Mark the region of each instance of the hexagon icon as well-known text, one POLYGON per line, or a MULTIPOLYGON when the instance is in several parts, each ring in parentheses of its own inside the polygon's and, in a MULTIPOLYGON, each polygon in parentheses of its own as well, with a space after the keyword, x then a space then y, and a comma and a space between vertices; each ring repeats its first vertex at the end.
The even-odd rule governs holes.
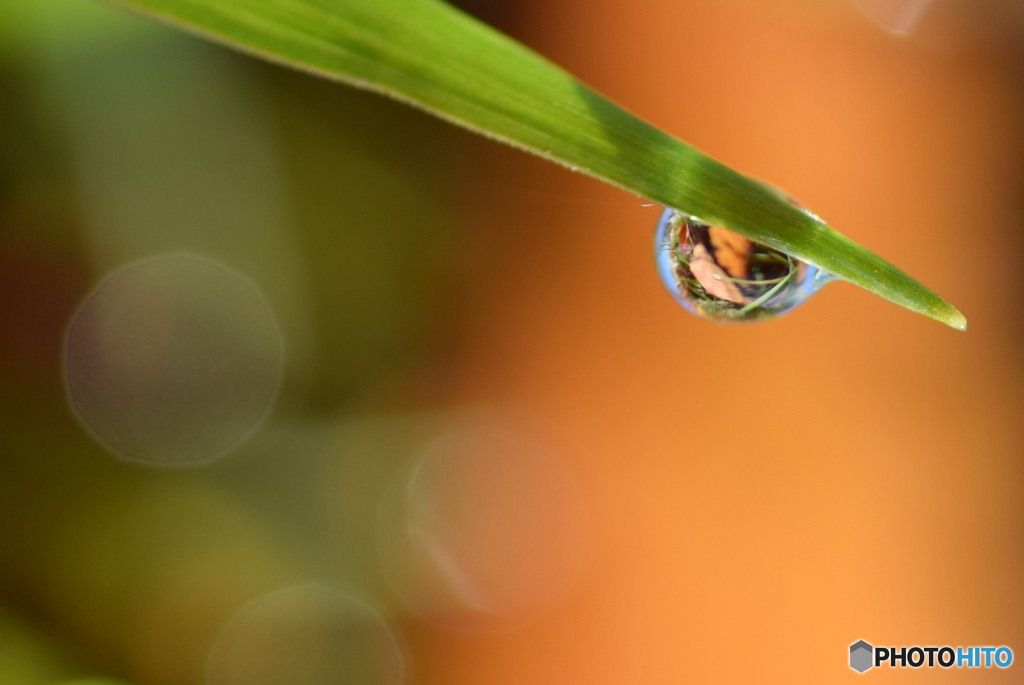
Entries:
POLYGON ((863 640, 859 640, 850 646, 849 666, 858 673, 862 673, 873 667, 873 646, 863 640))

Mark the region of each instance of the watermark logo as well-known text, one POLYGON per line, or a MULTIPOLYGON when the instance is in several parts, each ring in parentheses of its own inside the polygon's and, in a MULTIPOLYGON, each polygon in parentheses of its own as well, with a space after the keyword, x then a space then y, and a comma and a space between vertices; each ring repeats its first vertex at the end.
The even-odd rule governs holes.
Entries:
POLYGON ((1014 657, 1012 649, 1006 646, 986 646, 952 647, 948 646, 874 647, 864 640, 859 640, 849 646, 849 667, 861 674, 875 667, 904 668, 1008 668, 1013 662, 1014 657))
POLYGON ((862 673, 873 667, 873 646, 862 639, 850 646, 850 650, 849 663, 850 667, 859 673, 862 673))

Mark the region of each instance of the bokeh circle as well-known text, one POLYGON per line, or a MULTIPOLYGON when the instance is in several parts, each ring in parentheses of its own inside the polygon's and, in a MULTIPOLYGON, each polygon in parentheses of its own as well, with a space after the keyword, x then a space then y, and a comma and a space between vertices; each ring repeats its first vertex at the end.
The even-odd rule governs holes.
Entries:
POLYGON ((407 654, 397 635, 378 610, 348 593, 317 584, 304 584, 290 587, 261 596, 241 608, 222 630, 210 652, 207 673, 207 685, 401 685, 407 680, 407 654))
POLYGON ((77 417, 95 438, 123 459, 152 465, 173 466, 207 463, 223 455, 249 437, 266 417, 275 400, 283 369, 283 341, 272 309, 258 287, 241 273, 208 258, 185 254, 164 255, 123 266, 106 276, 82 303, 68 326, 65 349, 65 375, 70 403, 77 417))

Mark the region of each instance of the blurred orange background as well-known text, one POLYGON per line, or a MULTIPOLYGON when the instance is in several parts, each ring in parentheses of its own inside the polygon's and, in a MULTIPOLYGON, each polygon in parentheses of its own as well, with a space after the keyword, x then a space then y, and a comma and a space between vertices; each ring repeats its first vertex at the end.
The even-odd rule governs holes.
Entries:
MULTIPOLYGON (((476 682, 830 682, 855 678, 840 651, 861 637, 876 644, 969 644, 1020 640, 1021 402, 1015 309, 1019 288, 1012 279, 1021 206, 1021 84, 1018 65, 1020 37, 963 36, 955 28, 971 25, 951 7, 937 7, 917 40, 894 40, 839 3, 673 2, 608 2, 534 4, 529 40, 614 99, 745 173, 778 184, 853 238, 886 256, 958 304, 971 321, 967 335, 954 335, 840 283, 791 316, 751 328, 713 326, 681 314, 660 291, 648 267, 650 246, 641 238, 654 216, 615 207, 566 207, 540 219, 518 214, 505 227, 505 236, 549 237, 530 267, 511 268, 499 307, 481 296, 480 356, 466 386, 495 388, 572 432, 571 447, 594 493, 596 562, 585 591, 548 630, 472 654, 476 682)), ((557 181, 611 202, 619 195, 561 175, 557 181)), ((1010 673, 941 673, 980 682, 986 675, 1013 680, 1010 673)))
MULTIPOLYGON (((862 638, 875 645, 1006 645, 1024 654, 1022 555, 1024 481, 1018 273, 1024 173, 1024 19, 1012 3, 935 2, 912 37, 893 37, 839 1, 549 0, 467 5, 630 110, 740 171, 783 188, 836 228, 921 280, 966 313, 970 328, 963 335, 838 282, 783 319, 749 326, 718 326, 689 316, 665 293, 653 266, 653 233, 660 208, 584 177, 465 134, 393 103, 239 57, 132 17, 82 38, 67 39, 63 17, 33 18, 2 52, 7 98, 0 196, 3 372, 0 561, 0 664, 28 685, 102 673, 137 685, 218 682, 214 644, 246 601, 312 579, 345 588, 392 630, 404 674, 371 669, 361 682, 472 683, 831 683, 861 677, 847 666, 848 645, 862 638), (172 249, 208 255, 246 273, 276 310, 288 361, 275 407, 247 444, 208 467, 166 470, 120 461, 90 439, 69 410, 60 376, 63 333, 78 304, 105 274, 125 263, 172 249), (155 118, 167 149, 114 153, 133 139, 102 122, 140 122, 163 102, 177 102, 176 124, 155 118), (196 206, 195 231, 135 230, 130 217, 175 216, 173 191, 196 206), (190 137, 210 166, 179 166, 171 133, 190 137), (158 168, 152 185, 127 186, 118 162, 158 168), (208 74, 218 98, 208 107, 190 75, 208 74), (106 112, 99 95, 134 103, 139 111, 106 112), (96 217, 126 217, 127 233, 115 235, 96 217), (212 179, 207 202, 181 175, 212 179), (264 180, 235 182, 266 163, 264 180), (276 192, 279 221, 261 209, 276 192), (249 159, 254 139, 269 149, 249 159)), ((877 669, 862 677, 1015 682, 1018 666, 1002 669, 877 669)))

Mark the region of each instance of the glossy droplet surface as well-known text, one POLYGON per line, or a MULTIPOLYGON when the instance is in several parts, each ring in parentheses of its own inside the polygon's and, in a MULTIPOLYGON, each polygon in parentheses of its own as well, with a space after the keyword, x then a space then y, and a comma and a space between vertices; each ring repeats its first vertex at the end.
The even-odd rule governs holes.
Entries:
POLYGON ((660 218, 655 241, 656 259, 660 277, 673 296, 690 312, 700 317, 719 322, 744 322, 765 320, 784 314, 808 299, 834 277, 818 268, 720 227, 712 225, 672 208, 667 208, 660 218))

